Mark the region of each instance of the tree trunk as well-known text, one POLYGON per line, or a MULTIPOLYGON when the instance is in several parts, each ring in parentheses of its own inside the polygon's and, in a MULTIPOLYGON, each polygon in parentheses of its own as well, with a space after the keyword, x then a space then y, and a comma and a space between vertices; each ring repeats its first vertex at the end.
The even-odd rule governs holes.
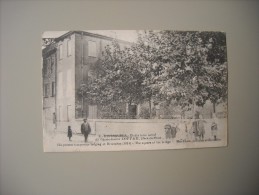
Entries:
POLYGON ((193 118, 194 120, 195 118, 195 101, 193 97, 192 100, 192 108, 193 106, 192 110, 193 114, 192 112, 193 118))
POLYGON ((152 117, 152 112, 151 103, 151 99, 149 99, 149 106, 150 116, 150 120, 152 117))
POLYGON ((216 103, 213 103, 213 113, 216 113, 216 103))
POLYGON ((81 113, 81 117, 84 118, 84 96, 82 94, 82 103, 81 101, 82 106, 81 113))

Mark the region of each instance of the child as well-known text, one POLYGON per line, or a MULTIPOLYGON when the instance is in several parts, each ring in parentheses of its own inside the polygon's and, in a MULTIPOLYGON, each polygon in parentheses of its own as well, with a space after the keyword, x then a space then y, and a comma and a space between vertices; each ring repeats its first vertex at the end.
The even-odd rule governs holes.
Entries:
POLYGON ((69 137, 69 141, 71 141, 72 133, 72 131, 71 126, 68 126, 68 132, 67 136, 69 137))

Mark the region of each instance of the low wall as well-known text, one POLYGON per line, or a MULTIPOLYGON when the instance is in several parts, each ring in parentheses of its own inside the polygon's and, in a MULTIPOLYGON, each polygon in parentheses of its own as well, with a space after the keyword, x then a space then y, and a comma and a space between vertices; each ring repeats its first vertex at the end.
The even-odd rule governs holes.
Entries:
MULTIPOLYGON (((192 128, 192 124, 193 120, 183 119, 151 119, 153 120, 147 119, 87 119, 92 129, 91 133, 92 135, 115 134, 124 134, 147 133, 152 133, 156 132, 158 136, 164 136, 164 128, 165 124, 169 124, 173 126, 177 126, 179 127, 178 131, 185 131, 185 126, 182 124, 187 124, 187 129, 191 134, 192 128)), ((81 120, 77 120, 70 122, 63 122, 58 124, 57 131, 67 132, 67 126, 70 125, 74 133, 81 133, 80 127, 84 120, 80 119, 81 120)), ((217 119, 218 127, 218 132, 220 137, 224 137, 227 135, 222 135, 227 133, 226 129, 227 129, 227 119, 217 119)), ((205 126, 205 138, 211 138, 211 128, 212 119, 206 119, 205 126)))
MULTIPOLYGON (((108 131, 128 131, 134 129, 138 129, 142 128, 143 130, 148 129, 154 125, 159 127, 159 128, 164 126, 164 124, 171 123, 177 123, 177 120, 167 119, 157 119, 159 120, 154 119, 150 120, 151 119, 89 119, 87 120, 91 127, 91 134, 102 133, 103 131, 107 132, 108 131)), ((66 132, 69 125, 71 127, 74 133, 81 133, 81 124, 83 123, 83 119, 79 119, 74 121, 66 122, 58 122, 57 125, 57 131, 66 132)))

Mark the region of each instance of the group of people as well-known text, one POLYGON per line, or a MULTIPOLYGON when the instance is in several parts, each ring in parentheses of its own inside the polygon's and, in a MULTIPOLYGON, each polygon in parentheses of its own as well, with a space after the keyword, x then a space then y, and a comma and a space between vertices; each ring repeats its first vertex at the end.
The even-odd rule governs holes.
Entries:
MULTIPOLYGON (((200 115, 198 119, 197 119, 181 122, 176 125, 167 124, 164 126, 165 134, 165 138, 167 139, 176 140, 174 139, 181 140, 190 140, 195 139, 195 141, 200 140, 204 140, 205 130, 205 126, 206 120, 203 119, 202 115, 200 115)), ((87 119, 86 117, 81 125, 81 132, 84 136, 84 141, 87 142, 89 134, 91 133, 91 127, 89 123, 88 124, 87 119)), ((218 128, 218 124, 215 119, 215 117, 214 116, 211 125, 211 133, 215 141, 217 140, 218 128)), ((73 133, 71 127, 72 126, 68 126, 67 136, 69 139, 69 141, 73 141, 71 139, 73 135, 73 133)))
MULTIPOLYGON (((81 125, 81 132, 84 136, 85 142, 87 142, 88 138, 88 136, 91 132, 91 127, 89 123, 88 124, 87 119, 86 117, 83 121, 83 123, 81 125)), ((72 126, 68 126, 68 129, 67 136, 69 139, 69 141, 73 141, 71 139, 73 135, 73 133, 71 127, 72 126)))
MULTIPOLYGON (((176 125, 167 124, 164 126, 165 134, 165 138, 168 139, 175 140, 175 139, 184 141, 185 140, 197 141, 198 140, 204 140, 205 132, 205 123, 207 123, 207 121, 203 119, 202 115, 199 115, 199 118, 197 119, 181 122, 176 125)), ((215 119, 214 115, 210 128, 211 132, 211 136, 213 137, 214 141, 216 141, 218 136, 218 124, 215 119)))

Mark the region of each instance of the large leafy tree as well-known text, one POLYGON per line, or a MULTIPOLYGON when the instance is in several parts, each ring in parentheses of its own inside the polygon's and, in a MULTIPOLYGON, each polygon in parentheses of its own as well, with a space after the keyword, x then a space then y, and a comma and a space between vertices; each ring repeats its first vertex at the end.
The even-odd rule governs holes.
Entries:
POLYGON ((116 40, 111 45, 106 47, 103 55, 98 64, 90 69, 95 73, 92 77, 88 79, 88 84, 81 87, 80 93, 84 93, 86 98, 88 102, 92 104, 111 105, 115 103, 122 102, 130 104, 134 103, 138 104, 144 101, 144 96, 142 92, 144 91, 142 83, 144 75, 138 68, 138 64, 135 54, 131 48, 126 48, 122 50, 120 46, 116 40))
POLYGON ((150 85, 154 99, 164 100, 170 103, 172 100, 176 100, 183 108, 191 104, 195 104, 199 106, 203 106, 207 100, 211 100, 215 104, 227 98, 227 71, 226 48, 226 43, 225 34, 220 32, 196 32, 166 31, 154 32, 150 31, 143 35, 139 41, 139 45, 142 45, 142 54, 149 65, 149 76, 145 78, 147 79, 150 85))

